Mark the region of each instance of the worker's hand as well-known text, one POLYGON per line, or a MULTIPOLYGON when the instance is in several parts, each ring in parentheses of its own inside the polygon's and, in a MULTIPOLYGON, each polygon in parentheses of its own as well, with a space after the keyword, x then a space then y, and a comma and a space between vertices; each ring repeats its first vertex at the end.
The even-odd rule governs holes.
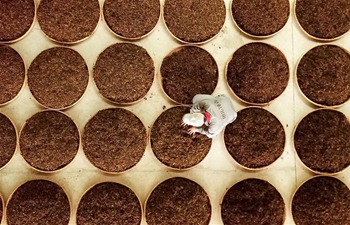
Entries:
POLYGON ((196 128, 194 127, 190 127, 192 128, 188 129, 188 134, 193 135, 196 133, 196 128))

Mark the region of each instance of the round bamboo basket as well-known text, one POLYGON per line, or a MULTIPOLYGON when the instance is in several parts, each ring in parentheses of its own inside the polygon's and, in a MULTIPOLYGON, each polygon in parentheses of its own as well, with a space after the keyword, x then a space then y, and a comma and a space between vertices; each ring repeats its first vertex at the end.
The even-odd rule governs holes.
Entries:
POLYGON ((254 39, 266 39, 276 35, 282 31, 286 25, 290 17, 290 11, 288 14, 288 18, 285 22, 283 26, 277 31, 268 35, 254 35, 249 33, 245 31, 240 27, 238 25, 233 16, 232 8, 233 0, 230 0, 229 9, 230 16, 235 25, 238 29, 241 32, 245 35, 254 39))
MULTIPOLYGON (((184 44, 186 45, 182 45, 170 51, 163 59, 160 66, 159 67, 157 79, 158 79, 158 82, 161 88, 160 89, 161 91, 167 98, 169 100, 173 103, 177 105, 187 106, 191 106, 191 104, 185 104, 177 101, 171 98, 165 91, 163 85, 163 77, 161 73, 161 67, 164 61, 164 59, 181 50, 184 48, 189 47, 194 47, 199 48, 203 50, 208 53, 215 63, 217 68, 219 67, 218 66, 217 62, 211 53, 210 53, 204 49, 198 46, 190 44, 184 44)), ((216 82, 216 88, 215 86, 214 91, 217 89, 219 81, 216 82)), ((219 70, 218 68, 217 76, 218 80, 219 78, 219 70)), ((209 93, 207 94, 211 94, 213 93, 209 93)))
MULTIPOLYGON (((111 171, 107 171, 103 169, 96 166, 95 163, 90 160, 86 155, 84 149, 84 144, 82 144, 82 146, 85 157, 92 166, 98 171, 103 174, 116 175, 120 175, 125 173, 131 170, 141 161, 143 156, 140 159, 136 164, 129 168, 122 171, 115 172, 111 171)), ((149 135, 148 134, 146 127, 140 118, 136 115, 130 111, 133 115, 134 114, 137 118, 142 124, 146 131, 146 138, 145 143, 146 141, 145 147, 146 145, 145 150, 146 150, 148 142, 148 140, 147 140, 149 135)), ((83 134, 85 130, 85 126, 83 132, 83 134)), ((89 119, 89 120, 95 116, 96 114, 94 116, 89 119)))
MULTIPOLYGON (((67 114, 57 110, 49 110, 48 109, 38 112, 30 117, 23 125, 20 130, 18 140, 19 140, 24 127, 26 126, 28 120, 33 116, 39 113, 51 111, 51 112, 55 112, 60 113, 64 115, 70 119, 74 124, 77 129, 79 137, 79 145, 75 155, 73 159, 61 168, 57 169, 58 170, 49 171, 40 169, 33 166, 21 155, 24 160, 29 167, 33 170, 40 173, 50 174, 54 174, 62 171, 70 165, 71 165, 75 158, 81 145, 81 133, 75 121, 69 116, 67 114)), ((18 145, 19 151, 21 154, 21 150, 19 142, 18 145)))
MULTIPOLYGON (((14 101, 22 92, 25 86, 25 84, 27 81, 27 73, 28 67, 22 56, 14 49, 12 47, 8 46, 9 47, 15 51, 16 51, 16 52, 21 58, 23 62, 24 68, 24 77, 22 85, 19 91, 14 98, 10 99, 10 100, 3 103, 0 103, 0 107, 4 106, 14 101)), ((1 43, 0 46, 1 48, 1 43)))
MULTIPOLYGON (((4 115, 11 123, 15 131, 16 135, 16 147, 10 159, 4 166, 0 167, 0 171, 1 170, 8 166, 13 160, 13 159, 17 152, 19 148, 19 137, 18 130, 15 125, 12 119, 7 116, 4 114, 0 112, 0 114, 4 115)), ((0 223, 1 225, 1 220, 0 223)))
POLYGON ((0 194, 0 199, 2 206, 2 213, 3 211, 2 216, 0 219, 0 224, 3 224, 4 223, 6 219, 5 214, 6 205, 3 197, 1 193, 0 194))
POLYGON ((341 35, 337 37, 333 38, 322 38, 316 37, 312 35, 311 35, 307 32, 304 29, 299 22, 299 21, 296 15, 296 8, 297 0, 295 0, 293 4, 293 14, 294 20, 295 20, 297 25, 300 29, 304 35, 305 35, 309 38, 316 41, 325 42, 331 42, 341 38, 347 34, 348 32, 348 31, 341 35))
MULTIPOLYGON (((55 42, 59 44, 66 45, 72 45, 80 43, 86 40, 92 36, 95 32, 96 31, 101 19, 101 7, 99 2, 99 7, 100 15, 97 23, 94 29, 91 33, 91 34, 81 39, 74 41, 64 41, 56 40, 56 39, 51 37, 48 35, 43 31, 42 32, 46 38, 48 38, 50 41, 55 42)), ((40 6, 41 0, 40 1, 40 3, 39 3, 37 8, 41 7, 40 6)), ((40 27, 40 22, 38 22, 39 24, 40 27)))
MULTIPOLYGON (((254 172, 255 171, 260 171, 272 166, 272 165, 276 163, 283 153, 285 151, 282 151, 280 155, 276 159, 276 160, 268 165, 256 168, 252 168, 248 167, 245 166, 240 164, 235 158, 230 155, 226 147, 226 144, 224 138, 225 129, 223 133, 222 131, 222 136, 223 136, 222 140, 228 154, 241 169, 250 171, 254 172)), ((285 129, 281 122, 274 114, 267 110, 261 107, 255 106, 249 106, 247 107, 242 109, 242 110, 247 109, 253 108, 265 110, 267 111, 276 118, 281 125, 283 129, 285 138, 283 150, 286 146, 286 142, 287 138, 285 129)))
POLYGON ((65 194, 67 198, 69 203, 70 217, 71 219, 73 215, 72 204, 71 198, 69 197, 67 193, 68 193, 65 188, 55 182, 52 181, 48 179, 34 179, 32 180, 27 180, 23 182, 15 188, 15 189, 10 195, 6 203, 6 206, 3 215, 3 221, 4 221, 8 222, 7 217, 7 210, 8 205, 11 200, 13 196, 18 190, 23 185, 27 183, 28 182, 33 181, 37 181, 41 180, 48 181, 55 184, 62 189, 65 194))
MULTIPOLYGON (((138 200, 141 212, 140 219, 140 224, 141 224, 143 216, 144 216, 144 209, 143 209, 141 201, 139 197, 133 189, 126 185, 116 182, 110 181, 106 181, 108 182, 102 182, 91 185, 87 190, 85 190, 81 197, 80 197, 78 202, 76 206, 75 212, 78 212, 78 209, 80 205, 82 198, 93 188, 97 185, 105 183, 114 183, 119 184, 129 189, 135 195, 138 200)), ((78 224, 77 217, 75 220, 75 224, 78 224)))
MULTIPOLYGON (((317 175, 312 177, 311 177, 306 180, 299 185, 293 193, 291 197, 291 200, 289 205, 289 209, 291 213, 291 217, 293 222, 295 223, 293 215, 292 206, 293 200, 296 193, 300 188, 301 187, 307 182, 312 179, 319 177, 330 177, 326 175, 317 175)), ((335 177, 332 176, 332 178, 336 179, 345 184, 345 183, 340 180, 339 178, 335 177)))
MULTIPOLYGON (((151 140, 152 129, 154 124, 157 120, 161 114, 160 114, 154 122, 153 120, 152 126, 151 124, 150 129, 148 135, 148 144, 152 150, 152 153, 155 158, 164 166, 168 169, 175 171, 188 171, 196 167, 205 159, 208 154, 210 150, 208 152, 204 158, 202 159, 196 164, 192 166, 184 168, 180 168, 172 167, 168 165, 167 165, 158 158, 153 151, 152 147, 151 140)), ((188 106, 183 105, 181 106, 174 106, 170 107, 166 110, 164 112, 170 109, 177 107, 188 107, 190 109, 188 106)), ((212 146, 212 141, 211 144, 212 146)), ((198 135, 200 135, 199 133, 198 135)))
MULTIPOLYGON (((99 96, 101 96, 103 100, 109 103, 118 105, 123 106, 129 106, 133 105, 142 101, 145 97, 150 92, 151 86, 150 87, 146 94, 134 101, 128 102, 124 102, 114 101, 107 98, 103 95, 101 93, 96 83, 94 78, 94 74, 93 75, 94 87, 97 92, 98 92, 99 96)), ((150 55, 149 55, 147 50, 141 46, 139 45, 137 45, 131 42, 122 42, 122 43, 135 45, 144 49, 145 49, 150 58, 152 59, 154 65, 154 61, 150 55)), ((94 70, 96 63, 99 57, 103 52, 101 52, 97 57, 94 63, 93 68, 93 72, 91 73, 94 73, 94 70)), ((154 82, 156 73, 156 71, 154 67, 154 71, 152 83, 154 82)), ((106 48, 103 51, 112 46, 116 44, 111 44, 113 45, 110 45, 106 48)))
MULTIPOLYGON (((290 78, 290 76, 289 76, 286 87, 284 88, 283 92, 280 93, 280 95, 271 100, 272 101, 261 103, 256 103, 247 101, 238 96, 231 87, 228 82, 227 74, 228 70, 228 66, 234 55, 234 53, 230 55, 230 56, 226 63, 224 73, 224 77, 226 84, 230 91, 233 96, 237 99, 243 103, 247 105, 258 106, 263 107, 271 104, 283 94, 287 88, 290 78)), ((287 63, 287 60, 284 54, 277 48, 276 47, 269 44, 266 45, 268 45, 283 55, 287 63)), ((259 42, 252 42, 255 43, 261 43, 265 44, 267 43, 259 42)), ((289 65, 288 63, 288 67, 289 69, 289 65)), ((288 74, 290 75, 290 71, 288 74)), ((248 44, 250 44, 249 42, 248 44)))
MULTIPOLYGON (((218 34, 216 34, 208 39, 203 41, 193 42, 186 41, 181 39, 176 36, 171 32, 166 24, 164 16, 164 7, 166 3, 167 0, 164 0, 163 7, 161 7, 161 11, 162 19, 164 26, 173 39, 174 39, 179 42, 183 44, 192 45, 202 45, 211 41, 218 36, 223 27, 225 22, 221 25, 221 27, 217 33, 218 34)), ((226 5, 225 7, 225 12, 226 10, 226 5)))
MULTIPOLYGON (((157 183, 152 189, 147 196, 144 205, 144 216, 147 224, 146 211, 147 213, 147 203, 151 195, 158 186, 164 182, 174 178, 180 178, 185 179, 191 181, 195 183, 200 187, 201 187, 206 194, 209 200, 209 201, 211 208, 211 214, 209 220, 210 221, 212 217, 213 211, 213 206, 210 198, 207 192, 203 187, 203 186, 196 182, 191 179, 181 176, 173 176, 175 177, 170 177, 157 183)), ((207 224, 209 225, 209 223, 207 224)))
POLYGON ((34 14, 32 23, 29 29, 20 37, 12 40, 6 41, 0 41, 0 44, 12 44, 21 40, 25 38, 30 32, 33 28, 36 20, 37 12, 37 5, 35 0, 33 0, 35 10, 34 8, 34 14))
MULTIPOLYGON (((243 179, 243 180, 238 181, 234 183, 231 187, 227 188, 226 189, 224 193, 221 198, 220 203, 220 218, 222 222, 223 222, 221 210, 222 208, 223 201, 227 193, 232 187, 241 182, 247 179, 243 179)), ((280 195, 284 203, 284 208, 283 223, 281 224, 284 224, 286 219, 286 215, 287 205, 286 205, 282 196, 276 187, 266 180, 257 178, 253 178, 254 177, 250 178, 246 178, 249 179, 257 179, 268 182, 280 195)))
MULTIPOLYGON (((348 166, 337 172, 332 173, 322 172, 315 170, 314 170, 310 168, 306 165, 304 163, 300 158, 298 153, 295 147, 294 138, 296 130, 300 123, 302 119, 295 125, 295 126, 292 133, 292 137, 291 139, 294 152, 298 157, 299 160, 305 169, 314 174, 322 175, 327 176, 334 176, 339 174, 343 171, 349 167, 350 166, 348 166)), ((304 115, 303 119, 311 113, 312 113, 319 110, 325 110, 321 108, 319 109, 317 109, 309 113, 305 116, 304 115)), ((340 112, 336 110, 328 108, 327 110, 330 110, 340 112)), ((349 122, 350 124, 350 119, 348 118, 347 118, 349 122)))
MULTIPOLYGON (((85 96, 87 89, 88 86, 90 81, 90 76, 88 76, 88 80, 86 85, 85 88, 84 92, 82 94, 76 101, 69 105, 64 107, 58 108, 50 107, 45 105, 37 100, 37 99, 33 94, 32 89, 31 91, 30 86, 28 82, 28 76, 26 76, 26 83, 29 88, 30 91, 33 97, 33 98, 37 104, 41 106, 42 108, 52 110, 58 110, 60 111, 65 110, 74 106, 85 96)), ((88 71, 88 74, 90 74, 90 72, 85 60, 78 52, 73 49, 65 47, 58 47, 61 48, 66 48, 74 51, 79 54, 84 61, 85 64, 88 71)), ((46 49, 37 55, 36 57, 42 53, 43 52, 50 49, 46 49)), ((53 48, 55 48, 54 46, 53 48)), ((28 75, 28 72, 27 73, 28 75)))
MULTIPOLYGON (((156 28, 159 22, 161 16, 161 12, 159 10, 159 14, 158 19, 154 27, 149 31, 145 34, 137 37, 126 37, 117 33, 111 29, 109 25, 107 23, 105 19, 104 10, 103 12, 104 2, 103 5, 101 12, 102 16, 102 20, 105 21, 105 24, 108 30, 115 36, 121 39, 127 40, 131 42, 132 41, 136 41, 144 38, 150 35, 156 28)), ((159 1, 159 3, 161 9, 161 5, 159 1)))
MULTIPOLYGON (((350 102, 350 97, 348 100, 341 104, 330 106, 325 105, 315 102, 307 97, 300 88, 298 80, 297 72, 299 64, 302 58, 311 50, 317 47, 321 46, 325 46, 330 45, 330 44, 323 44, 316 46, 304 53, 302 57, 297 61, 294 72, 294 77, 296 85, 297 88, 299 92, 309 104, 319 107, 328 108, 334 109, 339 108, 345 105, 349 102, 350 102)), ((339 47, 350 55, 350 52, 344 48, 337 45, 335 45, 331 44, 333 46, 339 47)))

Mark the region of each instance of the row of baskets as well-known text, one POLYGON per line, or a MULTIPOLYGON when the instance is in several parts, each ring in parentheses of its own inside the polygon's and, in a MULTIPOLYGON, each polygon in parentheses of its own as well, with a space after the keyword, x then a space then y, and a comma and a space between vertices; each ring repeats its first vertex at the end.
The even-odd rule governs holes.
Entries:
MULTIPOLYGON (((0 86, 3 92, 0 97, 0 105, 4 105, 15 99, 23 88, 26 78, 30 90, 39 104, 46 108, 60 110, 71 107, 81 99, 87 87, 89 79, 89 70, 82 56, 73 49, 66 47, 56 47, 45 50, 36 57, 28 68, 18 52, 8 46, 0 46, 0 51, 2 74, 4 81, 0 86), (58 93, 63 99, 56 99, 58 93)), ((274 46, 260 42, 253 42, 242 46, 233 53, 227 62, 224 76, 227 84, 234 96, 245 104, 261 106, 268 105, 284 92, 290 78, 289 65, 283 53, 274 46)), ((147 51, 141 46, 130 43, 117 43, 106 48, 98 57, 92 70, 92 76, 99 92, 105 99, 115 104, 128 105, 139 102, 144 98, 151 87, 156 73, 154 62, 147 51)), ((317 46, 309 50, 298 62, 294 74, 297 86, 302 94, 308 101, 317 106, 334 108, 341 107, 350 100, 350 91, 350 56, 347 50, 339 46, 327 44, 317 46)), ((157 78, 165 95, 176 104, 191 104, 193 96, 199 93, 210 94, 214 92, 219 79, 219 71, 216 61, 210 53, 200 47, 191 45, 185 45, 176 48, 166 55, 161 64, 157 78)))
MULTIPOLYGON (((189 224, 193 223, 200 224, 209 224, 213 207, 211 199, 201 185, 189 179, 182 177, 172 177, 159 183, 152 189, 143 205, 135 192, 125 185, 115 182, 107 182, 97 183, 85 191, 74 208, 71 201, 64 188, 49 180, 30 180, 19 186, 11 195, 6 204, 2 200, 2 209, 5 209, 2 218, 8 224, 31 224, 35 222, 41 224, 62 225, 72 223, 73 213, 76 225, 89 224, 116 223, 120 224, 139 225, 144 218, 149 225, 161 225, 179 223, 189 224)), ((322 176, 317 176, 309 179, 300 185, 295 191, 291 198, 291 202, 288 207, 278 190, 271 184, 264 180, 253 178, 242 180, 236 183, 221 194, 220 211, 222 223, 226 225, 237 224, 260 224, 265 221, 276 224, 284 224, 287 210, 291 212, 295 223, 303 225, 309 224, 316 220, 324 224, 346 224, 350 217, 348 208, 350 204, 350 190, 342 181, 334 177, 322 176)))
MULTIPOLYGON (((19 40, 29 33, 37 15, 39 24, 47 37, 55 42, 73 44, 84 40, 93 34, 100 20, 101 13, 107 26, 114 34, 123 39, 136 40, 145 37, 155 29, 162 11, 164 23, 171 34, 180 42, 200 44, 211 40, 217 35, 224 25, 226 14, 225 3, 221 0, 208 0, 190 4, 185 0, 166 0, 163 8, 158 0, 153 0, 137 3, 128 1, 104 0, 101 8, 98 0, 80 1, 65 1, 63 5, 61 0, 50 1, 46 0, 41 0, 37 7, 34 0, 15 1, 2 9, 2 14, 7 15, 0 22, 9 23, 18 20, 17 24, 21 24, 22 33, 14 26, 8 27, 0 39, 0 43, 12 43, 19 40), (185 32, 179 33, 179 28, 185 29, 185 32), (78 8, 82 3, 85 7, 78 8), (76 17, 83 18, 77 21, 76 17)), ((350 29, 350 21, 347 12, 349 6, 341 0, 337 3, 300 0, 295 0, 293 9, 298 23, 307 35, 317 40, 331 41, 341 37, 350 29)), ((248 3, 244 1, 235 0, 230 2, 230 14, 239 29, 245 34, 257 38, 266 38, 276 34, 284 27, 288 20, 290 12, 290 4, 288 0, 284 0, 277 3, 262 2, 256 1, 248 3), (273 28, 269 27, 268 31, 262 32, 257 30, 277 21, 279 22, 273 28)))
MULTIPOLYGON (((151 148, 155 157, 165 166, 174 170, 188 170, 198 165, 206 156, 211 148, 212 140, 200 135, 192 137, 180 125, 183 114, 189 109, 185 106, 176 106, 163 111, 154 122, 148 132, 140 119, 130 111, 122 108, 113 108, 103 109, 98 112, 85 124, 82 135, 79 128, 71 118, 63 112, 52 110, 40 111, 27 120, 21 129, 19 135, 10 119, 1 113, 1 121, 2 139, 8 142, 2 144, 3 157, 1 161, 2 168, 9 163, 17 148, 25 160, 33 169, 40 172, 49 173, 60 171, 72 162, 81 146, 87 158, 94 167, 106 173, 117 174, 127 171, 135 166, 142 158, 147 146, 151 148)), ((345 114, 333 109, 318 109, 305 116, 295 127, 292 138, 295 150, 303 165, 312 172, 319 174, 335 175, 346 169, 350 163, 350 147, 348 140, 350 133, 350 123, 345 114)), ((228 125, 220 137, 224 143, 229 154, 242 168, 249 170, 263 170, 278 160, 285 150, 286 136, 284 128, 280 121, 268 110, 258 107, 246 107, 238 112, 238 120, 228 125)))

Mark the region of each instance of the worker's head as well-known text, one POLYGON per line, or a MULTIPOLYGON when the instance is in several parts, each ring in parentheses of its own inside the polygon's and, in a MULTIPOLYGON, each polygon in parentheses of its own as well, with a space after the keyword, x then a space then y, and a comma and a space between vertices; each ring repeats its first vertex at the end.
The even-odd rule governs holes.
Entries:
POLYGON ((182 117, 182 121, 187 124, 195 127, 199 127, 203 125, 205 121, 205 116, 201 113, 187 113, 182 117))

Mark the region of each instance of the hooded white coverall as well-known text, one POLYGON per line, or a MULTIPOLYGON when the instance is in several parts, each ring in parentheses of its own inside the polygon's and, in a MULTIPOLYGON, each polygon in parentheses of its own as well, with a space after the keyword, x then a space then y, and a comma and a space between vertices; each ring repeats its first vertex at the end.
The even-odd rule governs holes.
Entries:
POLYGON ((232 103, 230 99, 224 95, 219 95, 215 97, 211 95, 198 94, 192 99, 193 104, 190 110, 191 113, 207 111, 210 115, 210 122, 204 126, 200 127, 196 127, 196 132, 207 135, 210 138, 217 136, 228 124, 233 122, 237 118, 237 114, 232 103))

